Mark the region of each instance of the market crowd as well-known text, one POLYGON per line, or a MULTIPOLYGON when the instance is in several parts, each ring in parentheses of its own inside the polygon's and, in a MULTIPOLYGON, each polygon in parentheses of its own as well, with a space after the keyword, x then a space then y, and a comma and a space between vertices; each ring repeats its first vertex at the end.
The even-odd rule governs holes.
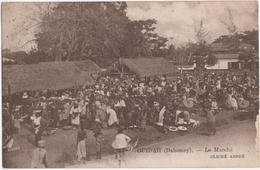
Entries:
MULTIPOLYGON (((217 132, 215 126, 216 120, 215 116, 220 109, 234 109, 232 110, 244 109, 254 104, 258 106, 258 93, 258 77, 255 75, 250 75, 246 73, 242 75, 236 75, 229 73, 200 73, 196 75, 193 73, 186 73, 175 79, 170 79, 166 76, 157 76, 141 78, 133 75, 118 77, 114 77, 106 75, 99 76, 96 81, 95 85, 82 87, 74 89, 51 91, 47 90, 41 91, 30 91, 14 95, 15 101, 12 108, 12 117, 15 129, 19 132, 20 123, 23 122, 32 125, 32 129, 35 135, 35 145, 41 140, 41 136, 50 134, 57 128, 69 129, 73 128, 78 129, 92 129, 97 140, 97 143, 101 141, 102 129, 122 127, 127 128, 137 128, 144 132, 147 125, 161 127, 162 132, 166 133, 170 130, 186 130, 190 127, 194 127, 198 125, 198 121, 192 119, 192 114, 197 112, 204 113, 208 123, 208 134, 213 135, 217 132)), ((3 121, 9 122, 10 116, 8 103, 4 98, 3 111, 3 121)), ((84 133, 81 133, 78 140, 79 144, 84 138, 84 133)), ((4 127, 4 131, 8 131, 9 126, 4 127)))

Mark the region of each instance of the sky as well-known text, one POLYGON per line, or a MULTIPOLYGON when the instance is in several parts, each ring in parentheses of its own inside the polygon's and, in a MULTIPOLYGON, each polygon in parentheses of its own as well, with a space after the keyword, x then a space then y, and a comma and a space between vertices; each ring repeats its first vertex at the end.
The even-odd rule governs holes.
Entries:
MULTIPOLYGON (((168 44, 173 44, 176 46, 182 46, 189 42, 195 42, 195 30, 203 19, 204 28, 209 32, 207 39, 210 43, 212 41, 221 35, 228 34, 228 30, 224 23, 231 24, 230 16, 228 11, 232 13, 233 22, 236 26, 238 31, 242 31, 256 29, 258 28, 258 6, 256 1, 247 1, 225 2, 221 1, 205 2, 157 2, 128 2, 127 16, 132 20, 156 19, 157 21, 155 32, 162 36, 169 38, 168 44)), ((38 25, 35 24, 39 22, 44 10, 44 6, 36 5, 33 3, 4 3, 2 6, 2 48, 8 48, 13 51, 22 50, 29 51, 31 48, 36 46, 33 41, 35 33, 39 31, 38 25)))
POLYGON ((128 3, 128 10, 127 14, 130 19, 135 20, 153 18, 157 20, 157 27, 156 32, 166 37, 173 37, 170 42, 178 45, 182 45, 190 41, 195 41, 195 31, 202 20, 205 28, 209 33, 207 37, 208 41, 212 41, 221 35, 229 33, 227 27, 223 22, 229 24, 231 23, 228 11, 231 11, 234 23, 239 31, 251 30, 258 28, 258 14, 257 10, 258 7, 257 2, 222 2, 217 2, 151 2, 149 3, 145 2, 141 3, 133 2, 128 3))

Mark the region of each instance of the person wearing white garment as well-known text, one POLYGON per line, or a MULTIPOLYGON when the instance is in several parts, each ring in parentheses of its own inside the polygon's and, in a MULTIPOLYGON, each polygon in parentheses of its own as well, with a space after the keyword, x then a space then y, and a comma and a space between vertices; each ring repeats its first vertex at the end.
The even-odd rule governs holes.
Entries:
POLYGON ((130 146, 130 144, 129 144, 131 140, 131 138, 123 133, 123 128, 119 128, 114 140, 112 143, 112 147, 114 148, 116 155, 116 159, 120 160, 119 161, 119 167, 121 167, 122 160, 123 161, 125 161, 124 154, 125 156, 125 153, 130 146))
POLYGON ((157 125, 162 126, 163 126, 164 112, 165 114, 166 108, 167 107, 163 106, 159 113, 159 118, 157 124, 157 125))
POLYGON ((70 115, 72 119, 71 120, 72 125, 76 126, 74 127, 79 127, 80 123, 80 113, 81 111, 79 107, 78 108, 78 103, 74 103, 72 109, 71 107, 70 115))
POLYGON ((114 124, 118 124, 118 120, 115 110, 112 109, 111 106, 108 106, 106 111, 109 117, 108 118, 108 126, 113 126, 114 124))
POLYGON ((35 112, 34 110, 34 114, 35 115, 31 116, 31 120, 33 121, 34 130, 35 138, 35 143, 36 147, 38 145, 38 141, 41 140, 42 129, 41 126, 41 112, 40 110, 36 110, 35 112))
POLYGON ((219 90, 221 89, 221 80, 219 78, 216 83, 216 87, 218 91, 219 90))

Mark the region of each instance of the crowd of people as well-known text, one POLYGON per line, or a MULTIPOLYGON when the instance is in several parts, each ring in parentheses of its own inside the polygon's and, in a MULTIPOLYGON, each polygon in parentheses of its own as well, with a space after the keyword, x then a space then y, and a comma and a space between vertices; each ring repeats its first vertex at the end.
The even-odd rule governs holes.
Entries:
MULTIPOLYGON (((229 73, 209 73, 205 72, 194 75, 196 73, 186 73, 172 80, 166 76, 159 76, 140 78, 134 75, 115 77, 105 75, 98 77, 95 84, 91 86, 86 86, 76 89, 53 91, 48 91, 26 92, 15 96, 15 103, 12 110, 13 114, 14 125, 18 130, 20 121, 33 125, 36 146, 41 139, 41 135, 50 134, 57 128, 92 129, 95 135, 97 144, 102 140, 102 129, 119 127, 130 128, 139 128, 142 132, 146 130, 147 125, 151 125, 161 127, 162 131, 166 133, 170 130, 180 129, 184 130, 191 126, 193 127, 197 125, 198 121, 192 119, 191 113, 204 112, 208 123, 208 133, 213 136, 216 132, 215 124, 216 120, 215 115, 221 108, 231 109, 235 110, 247 108, 251 104, 257 103, 258 97, 254 92, 258 92, 258 76, 245 74, 241 75, 237 75, 229 73)), ((85 139, 82 132, 78 140, 78 148, 84 147, 81 141, 85 139)), ((10 111, 8 104, 3 104, 4 112, 10 111)), ((4 114, 3 119, 9 119, 10 114, 4 114)), ((97 158, 101 154, 97 151, 97 158)), ((85 155, 80 156, 85 158, 85 155)))

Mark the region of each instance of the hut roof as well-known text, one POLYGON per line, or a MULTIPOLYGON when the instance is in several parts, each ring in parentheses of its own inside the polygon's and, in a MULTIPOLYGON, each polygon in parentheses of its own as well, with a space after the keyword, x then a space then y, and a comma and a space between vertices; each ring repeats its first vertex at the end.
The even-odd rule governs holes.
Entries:
POLYGON ((132 58, 128 59, 121 59, 121 63, 123 64, 136 74, 141 77, 157 75, 173 75, 177 74, 178 70, 177 66, 175 66, 169 61, 163 58, 132 58))
POLYGON ((220 53, 222 54, 217 53, 215 54, 211 54, 213 55, 218 59, 239 59, 239 54, 238 53, 234 53, 230 54, 231 53, 220 53))
POLYGON ((228 52, 232 51, 234 47, 233 47, 231 43, 228 43, 218 42, 216 43, 212 43, 210 47, 210 51, 215 52, 228 52))
POLYGON ((3 65, 3 75, 2 73, 3 81, 3 93, 4 95, 8 93, 8 84, 11 88, 11 93, 21 92, 28 90, 40 90, 49 89, 56 90, 68 88, 88 84, 93 84, 94 81, 91 75, 92 74, 99 72, 100 68, 93 62, 89 60, 83 60, 85 61, 69 62, 43 62, 38 64, 18 65, 3 65))

